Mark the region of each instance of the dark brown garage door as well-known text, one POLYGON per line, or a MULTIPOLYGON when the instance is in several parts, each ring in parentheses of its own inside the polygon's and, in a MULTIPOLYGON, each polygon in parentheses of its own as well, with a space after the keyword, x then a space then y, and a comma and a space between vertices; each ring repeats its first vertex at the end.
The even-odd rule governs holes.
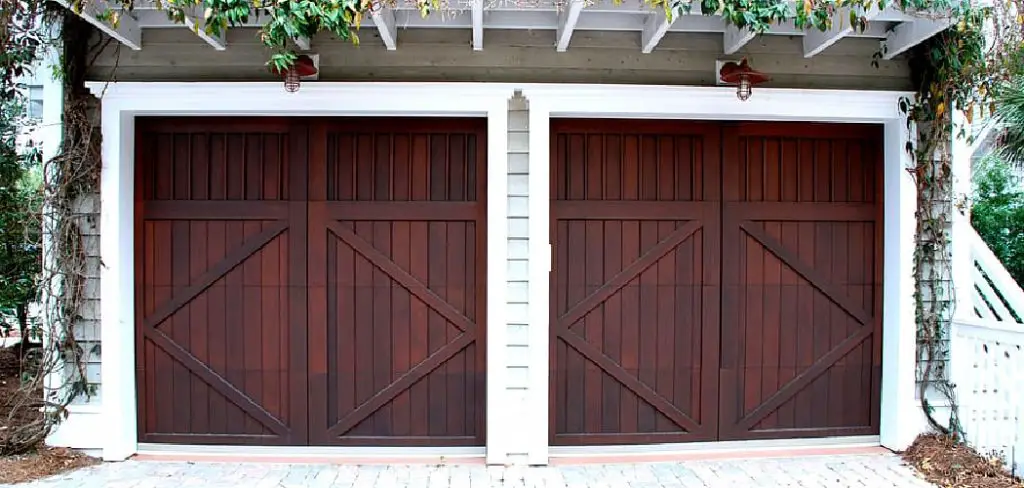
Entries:
POLYGON ((871 434, 878 432, 880 366, 881 220, 881 131, 876 127, 797 124, 727 124, 670 122, 561 120, 553 122, 552 233, 555 251, 552 278, 552 441, 557 444, 640 443, 871 434))
POLYGON ((139 438, 142 442, 347 445, 481 445, 483 441, 484 357, 484 123, 476 120, 429 122, 401 119, 322 120, 230 119, 145 119, 138 124, 138 214, 137 265, 139 438))

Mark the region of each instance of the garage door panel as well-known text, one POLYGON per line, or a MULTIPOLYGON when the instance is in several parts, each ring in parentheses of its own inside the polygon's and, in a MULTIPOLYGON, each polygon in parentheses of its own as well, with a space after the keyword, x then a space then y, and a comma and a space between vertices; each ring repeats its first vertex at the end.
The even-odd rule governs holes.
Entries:
POLYGON ((314 443, 341 445, 479 445, 483 438, 483 298, 484 201, 478 199, 483 189, 483 124, 477 121, 440 121, 436 124, 397 120, 371 120, 355 123, 330 121, 313 129, 313 138, 325 141, 323 147, 312 146, 310 221, 311 351, 311 413, 314 443))
POLYGON ((288 295, 296 264, 294 224, 286 198, 296 192, 288 175, 293 135, 287 125, 276 121, 238 125, 226 119, 211 125, 206 121, 140 119, 137 179, 142 200, 138 212, 137 292, 140 438, 144 442, 291 444, 302 437, 298 413, 287 401, 293 397, 294 359, 293 323, 288 295))
POLYGON ((708 409, 707 398, 717 387, 706 374, 717 360, 715 354, 702 354, 702 347, 717 348, 717 338, 709 340, 708 327, 717 327, 717 315, 705 307, 717 308, 716 293, 705 300, 705 291, 718 283, 717 261, 703 251, 717 240, 718 203, 700 201, 708 196, 717 197, 717 169, 708 170, 708 162, 718 162, 714 152, 706 151, 706 141, 717 133, 704 124, 631 123, 575 120, 553 122, 553 176, 552 229, 556 259, 552 275, 553 378, 552 382, 553 442, 559 444, 596 444, 646 442, 676 442, 711 438, 715 432, 713 409, 708 409), (691 357, 679 354, 678 350, 699 351, 691 357))
POLYGON ((820 127, 803 124, 744 124, 724 129, 724 188, 727 201, 723 206, 723 336, 737 339, 723 343, 722 372, 722 439, 754 439, 791 436, 847 435, 877 433, 878 384, 873 373, 880 368, 880 268, 877 261, 880 244, 876 230, 880 220, 877 191, 880 174, 877 127, 853 126, 833 134, 820 127))

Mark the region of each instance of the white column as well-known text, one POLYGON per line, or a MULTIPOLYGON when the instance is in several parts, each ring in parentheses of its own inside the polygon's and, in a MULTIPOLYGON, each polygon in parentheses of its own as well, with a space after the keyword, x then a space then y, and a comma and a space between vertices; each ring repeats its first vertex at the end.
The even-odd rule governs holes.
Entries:
POLYGON ((100 184, 101 200, 101 220, 100 251, 103 265, 100 270, 101 304, 101 331, 102 349, 101 369, 105 431, 103 458, 110 461, 125 459, 135 453, 137 448, 135 368, 134 305, 134 240, 133 236, 134 202, 134 115, 122 111, 116 102, 104 100, 102 104, 102 164, 100 184))
POLYGON ((507 379, 505 350, 507 341, 506 310, 506 266, 508 245, 507 212, 508 187, 507 182, 507 143, 508 111, 507 100, 500 98, 489 105, 487 115, 487 286, 486 299, 487 311, 486 418, 486 464, 505 464, 508 452, 509 437, 517 426, 517 421, 507 407, 506 394, 507 379))
POLYGON ((920 412, 915 398, 916 334, 913 265, 914 257, 917 199, 914 180, 907 170, 916 166, 913 156, 905 150, 907 142, 916 136, 916 130, 908 130, 905 118, 888 121, 885 126, 884 215, 883 330, 880 436, 882 445, 893 450, 902 450, 909 446, 923 427, 920 412))

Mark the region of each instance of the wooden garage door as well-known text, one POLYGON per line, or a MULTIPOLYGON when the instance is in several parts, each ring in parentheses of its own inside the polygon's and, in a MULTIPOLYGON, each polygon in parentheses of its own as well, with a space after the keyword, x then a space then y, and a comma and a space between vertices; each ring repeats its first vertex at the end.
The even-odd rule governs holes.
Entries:
POLYGON ((552 441, 557 444, 594 444, 877 434, 880 368, 880 132, 876 127, 767 124, 709 124, 626 121, 557 121, 552 124, 554 270, 552 274, 552 441))
POLYGON ((877 434, 881 369, 882 220, 881 215, 881 128, 876 126, 789 124, 745 124, 726 128, 723 133, 723 286, 721 439, 743 439, 877 434))
POLYGON ((480 445, 483 440, 483 325, 484 273, 483 122, 463 121, 425 123, 401 119, 376 120, 194 119, 142 119, 138 125, 137 290, 139 437, 142 442, 248 444, 480 445))
POLYGON ((559 444, 674 442, 712 439, 717 435, 719 255, 719 129, 716 125, 605 121, 554 121, 553 126, 552 236, 555 248, 552 282, 552 440, 559 444))

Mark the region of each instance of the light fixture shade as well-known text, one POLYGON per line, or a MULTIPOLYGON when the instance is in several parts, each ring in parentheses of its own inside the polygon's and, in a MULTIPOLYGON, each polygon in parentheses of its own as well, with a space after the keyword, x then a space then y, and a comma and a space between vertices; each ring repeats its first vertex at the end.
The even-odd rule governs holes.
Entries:
POLYGON ((745 57, 739 63, 733 62, 725 63, 720 70, 719 75, 721 81, 728 84, 737 86, 737 97, 742 101, 746 101, 751 97, 753 86, 759 84, 769 81, 768 76, 750 67, 745 57))
POLYGON ((271 68, 273 72, 283 77, 286 91, 291 92, 295 92, 299 90, 302 77, 314 76, 318 73, 318 69, 310 56, 304 54, 298 56, 292 67, 282 72, 275 67, 271 68))

